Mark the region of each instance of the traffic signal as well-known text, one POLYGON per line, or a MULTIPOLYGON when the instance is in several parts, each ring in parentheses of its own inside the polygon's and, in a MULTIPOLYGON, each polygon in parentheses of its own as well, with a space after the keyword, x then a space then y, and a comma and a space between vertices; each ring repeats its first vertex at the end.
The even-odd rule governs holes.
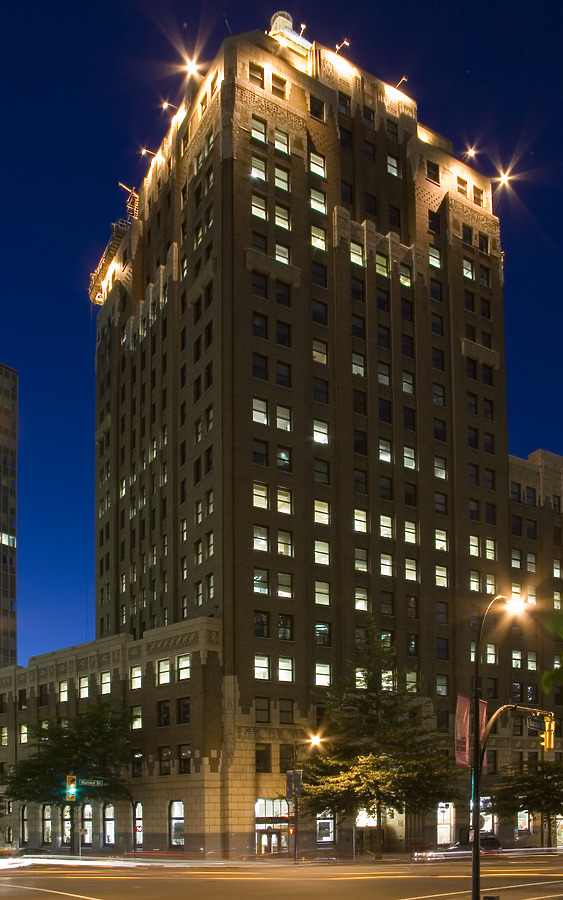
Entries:
POLYGON ((65 796, 66 800, 72 801, 76 801, 76 792, 77 780, 75 775, 66 775, 66 789, 65 796))
POLYGON ((541 738, 540 743, 544 750, 554 750, 554 730, 555 724, 554 719, 550 717, 544 719, 544 730, 541 738))

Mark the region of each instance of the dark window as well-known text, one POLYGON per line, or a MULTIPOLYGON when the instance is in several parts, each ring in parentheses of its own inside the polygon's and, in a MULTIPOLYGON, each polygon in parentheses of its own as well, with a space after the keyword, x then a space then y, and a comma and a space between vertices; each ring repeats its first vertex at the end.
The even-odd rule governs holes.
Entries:
POLYGON ((522 536, 522 520, 520 516, 512 515, 511 518, 511 531, 512 535, 518 536, 522 536))
POLYGON ((330 482, 329 461, 315 458, 314 461, 314 482, 318 484, 328 485, 330 482))
POLYGON ((491 320, 491 304, 489 300, 483 299, 481 301, 481 316, 487 319, 491 320))
POLYGON ((311 95, 310 100, 310 115, 315 118, 321 120, 319 121, 324 121, 324 102, 321 100, 311 95))
POLYGON ((467 411, 471 414, 476 415, 478 410, 478 399, 476 394, 472 393, 467 393, 467 411))
POLYGON ((385 476, 380 476, 380 498, 386 500, 393 500, 392 482, 392 478, 385 476))
POLYGON ((294 719, 293 714, 293 701, 290 699, 281 699, 278 701, 279 717, 280 724, 292 724, 294 719))
POLYGON ((448 604, 444 601, 436 601, 436 622, 440 624, 448 624, 448 604))
POLYGON ((438 184, 440 183, 439 164, 431 160, 427 160, 427 178, 431 181, 438 184))
POLYGON ((384 311, 389 311, 389 293, 386 289, 378 288, 377 291, 377 306, 379 310, 384 311))
POLYGON ((353 201, 353 195, 352 186, 349 182, 341 181, 341 200, 343 204, 352 205, 353 201))
POLYGON ((252 293, 260 297, 267 298, 267 280, 266 276, 262 274, 257 272, 252 272, 252 293))
POLYGON ((471 227, 463 223, 462 228, 462 239, 463 243, 468 245, 472 245, 473 239, 473 232, 471 227))
POLYGON ((496 491, 496 474, 494 470, 486 468, 485 473, 484 485, 487 490, 496 491))
POLYGON ((527 506, 536 507, 537 502, 536 497, 536 489, 530 487, 526 487, 525 492, 525 502, 527 506))
POLYGON ((266 253, 267 247, 267 240, 265 235, 253 231, 252 238, 252 248, 257 251, 262 253, 266 253))
POLYGON ((487 524, 492 525, 496 525, 496 505, 488 503, 485 506, 485 517, 487 524))
POLYGON ((364 160, 371 164, 375 163, 375 145, 370 141, 364 141, 364 160))
POLYGON ((157 711, 158 713, 157 718, 159 727, 170 726, 170 701, 168 700, 161 701, 157 703, 157 711))
POLYGON ((442 515, 447 515, 447 495, 443 493, 439 492, 435 492, 434 499, 435 513, 442 515))
POLYGON ((438 348, 432 347, 432 367, 440 371, 444 371, 445 367, 445 356, 444 351, 438 348))
POLYGON ((354 491, 358 493, 365 494, 367 493, 367 474, 364 470, 354 469, 354 491))
POLYGON ((326 289, 327 285, 327 267, 320 263, 316 262, 312 262, 312 282, 317 285, 326 289))
POLYGON ((434 279, 431 279, 430 284, 430 295, 431 299, 438 301, 442 301, 443 297, 443 292, 442 283, 434 279))
POLYGON ((363 280, 353 277, 351 279, 351 295, 352 299, 364 302, 364 284, 363 280))
POLYGON ((177 701, 177 724, 190 724, 190 702, 189 698, 179 698, 177 701))
POLYGON ((312 318, 315 323, 325 326, 327 325, 328 317, 327 305, 321 301, 313 300, 312 303, 312 318))
POLYGON ((526 522, 526 537, 530 540, 537 540, 537 523, 535 520, 531 520, 527 519, 526 522))
POLYGON ((414 317, 413 310, 413 303, 409 300, 405 298, 401 298, 401 316, 404 321, 412 322, 414 317))
MULTIPOLYGON (((293 744, 280 744, 279 753, 280 769, 280 773, 285 773, 292 769, 294 765, 294 759, 293 744)), ((280 723, 281 721, 281 712, 280 714, 280 723)))
POLYGON ((253 313, 253 317, 252 332, 254 336, 266 339, 267 337, 267 317, 260 314, 253 313))
POLYGON ((440 217, 438 213, 428 209, 428 229, 430 233, 435 234, 440 234, 440 217))
POLYGON ((434 419, 433 429, 434 431, 434 437, 436 440, 445 441, 446 439, 446 424, 444 420, 434 419))
POLYGON ((478 465, 474 464, 469 464, 468 476, 468 480, 469 484, 478 486, 479 482, 479 469, 478 465))
POLYGON ((290 286, 282 282, 276 282, 275 290, 275 294, 276 302, 282 306, 289 307, 290 305, 290 286))
POLYGON ((142 771, 143 755, 141 750, 131 750, 131 773, 132 777, 142 777, 142 771))
POLYGON ((291 346, 291 328, 289 324, 277 321, 276 324, 276 342, 281 345, 289 347, 291 346))
POLYGON ((402 337, 402 351, 403 355, 410 358, 414 358, 414 341, 413 337, 409 335, 403 334, 402 337))
POLYGON ((365 339, 365 321, 362 316, 352 315, 352 335, 358 338, 365 339))
POLYGON ((386 326, 378 325, 378 346, 383 348, 388 349, 390 345, 389 330, 386 326))
POLYGON ((415 507, 417 504, 417 489, 415 484, 409 483, 405 483, 404 489, 405 503, 406 505, 415 507))
POLYGON ((350 130, 345 128, 340 127, 340 145, 341 149, 348 150, 352 150, 352 134, 350 130))
POLYGON ((365 415, 367 411, 366 394, 364 391, 358 390, 353 390, 353 408, 354 412, 365 415))
POLYGON ((291 388, 291 365, 278 361, 276 364, 276 382, 278 386, 282 386, 287 388, 291 388))
POLYGON ((313 378, 313 396, 314 400, 324 403, 328 403, 328 383, 325 379, 317 378, 313 378))
POLYGON ((513 502, 520 503, 522 495, 521 488, 521 484, 516 482, 510 482, 510 500, 513 502))
POLYGON ((492 434, 485 432, 483 436, 483 447, 485 453, 494 454, 494 437, 492 434))
POLYGON ((367 437, 366 432, 358 430, 354 430, 354 452, 363 455, 367 455, 367 437))
POLYGON ((416 412, 413 408, 405 407, 403 410, 403 423, 405 428, 412 431, 416 431, 416 412))
POLYGON ((364 196, 364 206, 366 215, 375 216, 377 215, 377 204, 375 196, 371 194, 367 193, 364 196))
POLYGON ((469 499, 469 519, 475 521, 479 521, 480 517, 479 501, 474 499, 469 499))
POLYGON ((443 336, 444 332, 444 324, 443 317, 435 313, 431 313, 431 329, 432 333, 443 336))
POLYGON ((389 208, 389 223, 391 228, 396 228, 400 229, 401 225, 401 217, 400 208, 390 205, 389 208))
POLYGON ((271 745, 264 743, 255 743, 255 771, 258 773, 267 773, 271 772, 271 745))
POLYGON ((484 384, 488 386, 492 386, 493 382, 493 371, 491 366, 483 364, 482 371, 482 379, 484 384))
POLYGON ((391 402, 387 400, 381 399, 379 401, 379 421, 390 423, 392 420, 392 411, 391 402))
POLYGON ((258 354, 253 354, 253 361, 252 366, 253 376, 267 381, 268 375, 268 361, 265 356, 258 354))
POLYGON ((253 440, 253 462, 258 465, 267 466, 268 464, 268 446, 267 442, 257 440, 253 440))
POLYGON ((479 448, 478 447, 478 430, 472 427, 468 427, 468 447, 475 449, 479 448))
POLYGON ((269 613, 264 611, 254 611, 254 637, 269 638, 269 613))
POLYGON ((438 636, 436 645, 437 659, 444 660, 449 659, 449 642, 447 638, 439 637, 438 636))
POLYGON ((476 380, 477 374, 477 365, 476 360, 467 357, 466 362, 466 371, 467 377, 473 380, 476 380))

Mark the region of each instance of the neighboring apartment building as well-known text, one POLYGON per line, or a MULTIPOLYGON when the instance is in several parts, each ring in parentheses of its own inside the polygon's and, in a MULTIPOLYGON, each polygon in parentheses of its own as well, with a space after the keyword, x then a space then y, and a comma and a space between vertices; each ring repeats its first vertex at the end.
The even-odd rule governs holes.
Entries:
MULTIPOLYGON (((408 686, 434 703, 439 741, 452 745, 456 694, 471 692, 471 658, 477 616, 493 593, 534 592, 538 612, 560 605, 562 459, 540 451, 529 461, 508 461, 501 250, 490 181, 453 156, 451 143, 418 123, 415 101, 330 50, 305 40, 281 12, 267 35, 258 31, 227 39, 204 75, 193 80, 139 191, 129 196, 127 221, 119 221, 91 282, 90 299, 99 306, 96 360, 97 522, 96 643, 43 658, 5 677, 28 682, 33 697, 47 681, 55 700, 61 679, 77 690, 88 673, 101 686, 98 655, 106 646, 119 656, 119 697, 132 716, 132 798, 142 806, 143 847, 184 846, 186 851, 232 855, 283 850, 290 844, 284 774, 293 764, 296 742, 321 721, 327 686, 361 665, 368 614, 393 641, 408 686), (186 694, 180 663, 187 647, 200 654, 210 628, 215 635, 214 651, 199 657, 186 694), (55 667, 76 652, 86 667, 59 678, 55 667), (189 698, 191 722, 182 722, 179 701, 189 698), (511 480, 522 486, 514 506, 509 503, 511 480), (143 693, 132 696, 139 666, 143 693)), ((482 676, 491 711, 519 692, 534 706, 539 698, 539 674, 558 660, 552 638, 535 622, 508 628, 500 615, 489 616, 482 676)), ((387 821, 388 846, 403 848, 416 838, 453 840, 468 823, 468 808, 442 807, 426 824, 397 815, 387 821)), ((540 741, 514 720, 502 722, 491 741, 489 776, 517 753, 537 753, 540 741)), ((94 811, 93 846, 110 845, 106 834, 131 835, 131 812, 124 806, 112 826, 107 811, 94 811)), ((304 845, 333 844, 335 823, 328 816, 303 828, 304 845)), ((41 811, 24 811, 40 835, 41 811)))
POLYGON ((17 439, 18 413, 18 375, 16 371, 0 363, 0 617, 0 666, 15 665, 17 656, 16 581, 17 559, 16 537, 17 533, 17 439))

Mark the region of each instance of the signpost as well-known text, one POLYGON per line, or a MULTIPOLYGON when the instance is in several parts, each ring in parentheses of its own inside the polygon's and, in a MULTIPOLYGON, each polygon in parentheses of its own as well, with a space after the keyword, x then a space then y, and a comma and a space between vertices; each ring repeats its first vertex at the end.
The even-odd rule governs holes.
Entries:
POLYGON ((102 787, 106 785, 103 779, 82 779, 78 778, 78 786, 87 787, 102 787))

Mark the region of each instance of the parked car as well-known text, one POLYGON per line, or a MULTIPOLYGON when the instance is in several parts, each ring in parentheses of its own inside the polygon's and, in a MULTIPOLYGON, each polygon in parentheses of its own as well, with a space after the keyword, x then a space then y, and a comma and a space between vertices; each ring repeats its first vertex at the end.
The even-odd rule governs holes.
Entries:
MULTIPOLYGON (((411 857, 416 861, 430 861, 438 859, 457 858, 469 858, 473 851, 473 846, 472 842, 463 842, 459 841, 451 844, 439 844, 429 849, 414 850, 411 857)), ((495 835, 486 833, 480 835, 480 854, 486 854, 499 852, 503 849, 501 843, 495 835)))

